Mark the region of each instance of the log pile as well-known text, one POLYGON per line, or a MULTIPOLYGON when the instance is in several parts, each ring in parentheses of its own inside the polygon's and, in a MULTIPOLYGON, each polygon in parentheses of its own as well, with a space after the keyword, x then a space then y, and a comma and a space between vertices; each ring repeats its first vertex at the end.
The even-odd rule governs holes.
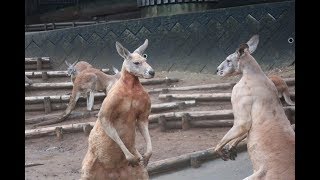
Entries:
MULTIPOLYGON (((164 132, 169 129, 181 129, 186 130, 192 128, 222 127, 231 127, 233 124, 233 115, 232 110, 219 110, 215 111, 205 111, 183 112, 173 112, 165 113, 153 114, 149 116, 149 121, 150 125, 154 124, 158 124, 160 130, 164 132)), ((83 131, 88 135, 91 129, 92 128, 88 127, 84 128, 83 126, 89 124, 93 126, 95 122, 90 122, 86 123, 81 123, 41 128, 37 129, 25 130, 25 138, 35 138, 39 137, 56 135, 59 139, 59 135, 56 133, 57 129, 61 127, 60 131, 62 131, 61 134, 66 133, 83 131)), ((73 113, 69 116, 90 116, 99 112, 94 110, 94 112, 80 113, 73 113)), ((38 118, 40 119, 26 120, 29 124, 33 123, 37 123, 42 119, 38 118)), ((285 111, 286 110, 294 111, 296 108, 289 106, 291 107, 285 107, 285 111)))
POLYGON ((51 68, 50 63, 50 58, 48 57, 40 57, 36 58, 25 58, 25 69, 28 70, 38 70, 38 71, 43 69, 47 69, 51 68))

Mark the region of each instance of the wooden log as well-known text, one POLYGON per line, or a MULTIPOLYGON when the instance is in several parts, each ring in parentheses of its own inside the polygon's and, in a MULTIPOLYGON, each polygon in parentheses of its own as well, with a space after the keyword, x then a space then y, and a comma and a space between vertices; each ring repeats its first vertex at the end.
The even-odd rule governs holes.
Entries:
POLYGON ((56 135, 55 131, 57 127, 61 127, 63 131, 63 133, 78 132, 84 131, 83 130, 83 125, 88 124, 88 123, 92 126, 94 126, 95 122, 89 122, 85 123, 81 123, 65 125, 49 127, 36 129, 25 130, 25 139, 41 137, 48 136, 56 135))
POLYGON ((151 111, 152 113, 157 112, 169 110, 174 109, 181 109, 187 106, 194 106, 196 103, 196 101, 192 100, 191 101, 177 102, 164 103, 156 104, 151 104, 151 111))
MULTIPOLYGON (((42 104, 29 104, 25 105, 25 110, 26 112, 33 111, 44 111, 44 105, 42 104)), ((67 108, 68 104, 66 103, 51 103, 51 110, 54 111, 61 110, 65 110, 67 108)), ((102 101, 98 100, 97 102, 96 100, 93 108, 95 110, 100 108, 102 101)), ((86 102, 84 101, 80 101, 79 103, 78 101, 76 107, 86 107, 86 102)))
MULTIPOLYGON (((70 96, 71 95, 63 95, 59 96, 33 96, 25 97, 25 104, 33 104, 42 103, 44 97, 50 97, 52 103, 53 102, 60 102, 58 103, 65 102, 69 102, 70 96)), ((103 93, 94 93, 94 99, 96 100, 100 100, 105 98, 105 94, 103 93)), ((80 96, 79 100, 77 101, 86 101, 86 97, 80 96)))
POLYGON ((161 94, 159 95, 159 99, 170 100, 176 99, 179 100, 189 100, 206 101, 230 101, 231 97, 231 93, 205 93, 201 94, 161 94), (171 99, 168 99, 169 98, 171 99))
POLYGON ((44 63, 42 64, 46 64, 50 63, 50 57, 34 57, 32 58, 25 58, 25 64, 37 64, 38 59, 39 59, 44 63))
MULTIPOLYGON (((192 165, 191 164, 191 157, 195 157, 195 155, 198 159, 198 160, 203 162, 219 158, 218 153, 214 152, 214 148, 210 148, 208 149, 191 153, 184 154, 176 157, 169 158, 162 160, 150 163, 147 167, 147 168, 149 175, 153 175, 165 172, 172 171, 192 165)), ((247 146, 245 142, 240 142, 237 147, 237 152, 242 152, 246 150, 247 146)))
MULTIPOLYGON (((73 87, 73 86, 72 82, 64 82, 62 83, 34 83, 31 85, 29 85, 25 84, 25 87, 31 90, 38 90, 55 89, 72 89, 73 87)), ((141 79, 141 84, 143 85, 147 85, 160 84, 166 81, 162 80, 163 79, 147 79, 143 81, 141 79)))
MULTIPOLYGON (((55 113, 57 114, 52 114, 44 116, 35 117, 27 119, 25 119, 25 123, 26 125, 31 124, 35 124, 43 121, 47 121, 58 118, 62 114, 58 113, 60 114, 55 113)), ((98 114, 99 111, 90 111, 92 112, 87 111, 83 111, 81 112, 73 112, 69 115, 68 119, 75 119, 86 118, 91 117, 97 114, 98 114)))
POLYGON ((195 154, 194 154, 190 156, 190 163, 191 167, 195 168, 199 168, 201 165, 201 161, 199 157, 199 155, 195 154))
POLYGON ((43 165, 45 164, 39 163, 27 163, 26 162, 25 167, 29 167, 36 166, 43 165))
POLYGON ((44 100, 43 101, 45 113, 47 114, 51 112, 51 106, 50 97, 44 97, 44 100))
POLYGON ((182 127, 182 122, 180 121, 166 121, 166 130, 173 129, 181 129, 182 127))
MULTIPOLYGON (((217 89, 225 90, 230 89, 237 83, 231 82, 233 83, 223 83, 207 84, 203 85, 187 86, 178 87, 162 88, 158 88, 150 90, 149 93, 165 93, 177 91, 187 91, 196 90, 194 91, 201 90, 219 90, 217 89)), ((285 83, 286 82, 288 86, 291 86, 295 84, 295 78, 284 78, 285 83)))
POLYGON ((37 70, 41 70, 42 68, 42 59, 41 58, 37 58, 37 70))
MULTIPOLYGON (((69 77, 67 73, 67 71, 46 71, 48 76, 51 77, 69 77)), ((25 72, 25 75, 30 78, 41 78, 42 76, 42 72, 36 72, 38 71, 32 72, 33 71, 29 72, 25 72)), ((109 74, 111 71, 108 69, 101 69, 102 72, 109 74)))
POLYGON ((292 86, 295 85, 295 78, 283 78, 283 79, 286 83, 288 86, 292 86))
MULTIPOLYGON (((158 96, 159 98, 160 99, 168 101, 177 100, 187 100, 206 101, 231 101, 231 93, 202 93, 200 94, 161 94, 158 96)), ((295 93, 294 92, 290 92, 290 96, 293 98, 295 97, 295 93)))
POLYGON ((61 83, 34 83, 30 86, 24 86, 27 88, 31 90, 40 90, 57 89, 72 89, 73 87, 73 86, 72 82, 65 82, 61 83))
POLYGON ((191 118, 189 114, 187 113, 186 113, 182 115, 182 130, 186 130, 190 129, 191 126, 190 123, 191 118))
POLYGON ((177 82, 180 80, 176 78, 153 78, 151 79, 140 79, 141 84, 144 85, 154 85, 158 84, 171 83, 177 82))
MULTIPOLYGON (((159 109, 163 110, 167 110, 171 109, 172 105, 173 104, 178 103, 176 104, 182 103, 186 105, 184 106, 190 106, 196 103, 194 102, 196 101, 187 101, 183 102, 166 103, 156 104, 152 104, 151 106, 151 110, 152 112, 157 111, 159 111, 159 109)), ((33 124, 54 119, 59 117, 60 114, 52 114, 50 115, 36 117, 28 119, 25 120, 25 124, 33 124)), ((68 119, 81 118, 85 118, 90 117, 96 115, 98 111, 93 111, 91 112, 85 111, 81 112, 73 112, 68 118, 68 119)), ((25 111, 32 111, 43 110, 44 108, 44 104, 30 104, 25 106, 25 111)), ((55 103, 51 103, 51 109, 54 110, 59 110, 67 108, 67 104, 55 103)), ((82 105, 82 106, 86 106, 86 102, 79 102, 78 101, 77 106, 82 105)), ((99 105, 94 108, 96 109, 100 109, 100 105, 99 105)), ((158 117, 153 117, 153 119, 154 119, 158 117)), ((156 115, 159 116, 159 115, 160 114, 156 115)))
POLYGON ((234 120, 200 120, 202 121, 198 120, 200 121, 192 121, 190 122, 191 126, 191 127, 196 128, 202 128, 219 127, 232 127, 233 125, 234 120))
MULTIPOLYGON (((224 127, 232 127, 233 125, 233 120, 200 120, 196 121, 191 121, 189 126, 190 127, 184 130, 186 130, 190 128, 207 128, 224 127)), ((171 129, 182 129, 183 125, 182 121, 166 121, 166 130, 171 129)))
MULTIPOLYGON (((27 104, 29 105, 25 105, 25 110, 26 112, 33 111, 44 111, 44 105, 42 104, 27 104)), ((51 110, 53 111, 62 110, 67 108, 67 103, 51 103, 51 110)), ((77 103, 78 108, 79 106, 83 106, 85 105, 81 105, 84 103, 77 103)))
MULTIPOLYGON (((182 109, 185 107, 194 106, 196 103, 197 102, 193 100, 191 101, 173 102, 167 103, 151 104, 151 113, 161 112, 170 110, 175 109, 182 109)), ((26 112, 31 111, 42 111, 44 110, 44 106, 41 102, 41 104, 29 104, 25 105, 25 110, 26 112)), ((67 103, 51 103, 51 110, 54 111, 59 110, 63 110, 67 108, 67 103)), ((84 101, 80 101, 78 102, 77 103, 77 107, 84 107, 86 106, 86 102, 84 101)), ((95 101, 96 104, 98 104, 100 105, 95 108, 100 109, 101 101, 95 101)))
POLYGON ((56 127, 55 129, 55 133, 57 137, 58 140, 62 140, 63 138, 63 131, 62 127, 56 127))
POLYGON ((165 132, 167 128, 166 125, 167 124, 166 119, 164 116, 159 116, 158 118, 158 122, 160 127, 160 131, 163 132, 165 132))
POLYGON ((170 121, 180 119, 182 118, 183 114, 188 113, 190 117, 192 120, 203 119, 217 120, 226 119, 231 119, 233 118, 233 114, 232 110, 217 110, 215 111, 202 111, 180 112, 176 112, 162 113, 149 115, 149 123, 155 123, 157 122, 159 117, 162 116, 163 116, 168 120, 170 121))
MULTIPOLYGON (((25 70, 37 70, 37 65, 35 64, 36 65, 32 64, 25 64, 25 70)), ((41 69, 47 69, 51 68, 50 64, 42 64, 41 67, 41 69)))

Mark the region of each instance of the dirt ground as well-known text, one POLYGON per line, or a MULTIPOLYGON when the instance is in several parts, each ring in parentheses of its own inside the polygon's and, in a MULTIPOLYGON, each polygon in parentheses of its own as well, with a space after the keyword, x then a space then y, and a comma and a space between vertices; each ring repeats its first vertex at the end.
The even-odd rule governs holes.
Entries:
MULTIPOLYGON (((87 140, 89 138, 82 133, 74 133, 70 134, 65 134, 62 141, 57 140, 54 136, 25 140, 25 159, 26 163, 40 163, 44 165, 25 168, 25 175, 26 179, 69 179, 67 180, 79 179, 80 175, 81 163, 87 150, 88 143, 87 140)), ((159 128, 150 128, 150 132, 153 148, 153 154, 149 163, 152 162, 192 152, 214 147, 230 128, 193 128, 186 131, 178 130, 170 130, 166 132, 160 132, 159 128)), ((177 78, 181 81, 170 86, 182 86, 208 84, 226 82, 236 82, 240 77, 228 78, 222 78, 212 74, 205 74, 182 72, 156 72, 156 78, 164 77, 177 78)), ((231 103, 201 103, 194 107, 189 107, 180 111, 210 110, 227 109, 231 109, 231 103)), ((277 74, 286 78, 295 76, 295 71, 294 66, 269 71, 267 74, 277 74)), ((144 153, 146 145, 141 135, 137 131, 136 138, 136 146, 140 153, 144 153)), ((67 124, 83 122, 91 122, 97 119, 94 117, 80 119, 68 120, 59 124, 67 124)), ((157 97, 159 93, 155 94, 151 94, 152 103, 162 103, 157 97)), ((43 112, 26 112, 26 117, 43 115, 43 112)), ((70 91, 64 90, 60 90, 55 92, 49 92, 53 95, 59 95, 66 94, 70 91)), ((46 92, 26 92, 26 96, 31 96, 38 95, 46 92)), ((166 87, 165 85, 158 85, 156 86, 146 86, 147 89, 166 87)), ((61 79, 62 82, 71 81, 67 78, 61 79)), ((82 111, 84 108, 78 108, 73 111, 82 111)), ((289 89, 294 93, 294 86, 289 89)), ((194 93, 197 91, 188 91, 187 93, 194 93)), ((30 129, 30 126, 26 125, 26 129, 30 129)), ((63 111, 56 111, 53 113, 58 113, 63 111)), ((206 91, 211 93, 214 91, 206 91)), ((227 91, 232 92, 231 89, 227 91)))

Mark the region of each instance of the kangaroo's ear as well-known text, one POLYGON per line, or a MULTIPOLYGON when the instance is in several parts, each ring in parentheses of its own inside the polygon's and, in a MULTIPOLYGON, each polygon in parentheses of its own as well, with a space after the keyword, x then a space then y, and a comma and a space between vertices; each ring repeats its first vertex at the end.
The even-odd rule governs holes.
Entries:
POLYGON ((249 51, 249 47, 248 44, 244 43, 242 44, 240 44, 238 49, 237 50, 238 57, 241 57, 244 53, 245 51, 249 51))
POLYGON ((119 55, 125 59, 129 59, 128 58, 131 53, 117 41, 116 44, 116 48, 119 55))
POLYGON ((115 74, 119 73, 119 70, 113 66, 112 65, 113 70, 115 73, 115 74))
POLYGON ((259 41, 259 35, 254 35, 254 37, 253 35, 247 43, 248 47, 249 45, 249 50, 250 54, 254 52, 256 49, 258 45, 259 41))
POLYGON ((144 43, 133 52, 135 52, 141 55, 142 55, 148 46, 148 39, 146 39, 144 43))
POLYGON ((73 66, 77 65, 75 64, 80 60, 77 60, 71 65, 73 66))
POLYGON ((68 67, 73 65, 70 64, 70 63, 65 60, 65 63, 68 67))

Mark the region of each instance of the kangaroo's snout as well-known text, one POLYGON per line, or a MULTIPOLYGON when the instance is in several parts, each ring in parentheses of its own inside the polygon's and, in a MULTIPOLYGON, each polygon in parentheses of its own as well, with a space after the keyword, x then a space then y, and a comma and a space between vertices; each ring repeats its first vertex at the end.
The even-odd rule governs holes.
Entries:
POLYGON ((149 76, 150 74, 153 78, 155 74, 155 71, 154 70, 150 70, 149 72, 148 70, 149 76))

